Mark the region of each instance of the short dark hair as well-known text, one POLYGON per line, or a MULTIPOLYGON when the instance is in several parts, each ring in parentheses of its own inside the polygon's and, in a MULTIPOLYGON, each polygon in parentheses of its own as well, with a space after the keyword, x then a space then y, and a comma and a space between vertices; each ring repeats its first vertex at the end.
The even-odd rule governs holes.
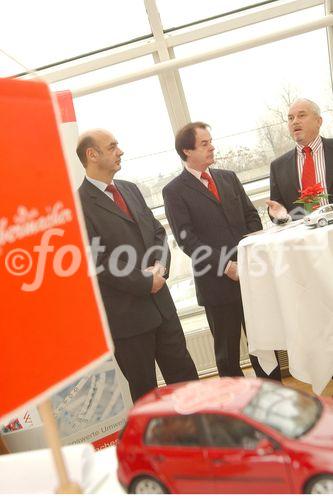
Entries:
POLYGON ((94 148, 98 150, 100 148, 98 148, 94 139, 91 135, 86 135, 80 139, 77 147, 76 152, 85 169, 87 165, 87 161, 86 152, 88 148, 94 148))
POLYGON ((194 150, 195 146, 196 134, 195 129, 199 128, 204 129, 210 128, 209 124, 199 121, 197 122, 191 122, 186 125, 179 130, 176 135, 175 140, 175 147, 178 154, 184 162, 187 158, 183 150, 186 149, 194 150))

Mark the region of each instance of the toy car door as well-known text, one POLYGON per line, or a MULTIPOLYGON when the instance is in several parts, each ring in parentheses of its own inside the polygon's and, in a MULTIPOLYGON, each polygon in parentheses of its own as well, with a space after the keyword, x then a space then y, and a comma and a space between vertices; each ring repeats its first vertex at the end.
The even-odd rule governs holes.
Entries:
POLYGON ((155 476, 167 487, 174 493, 215 493, 215 480, 213 471, 205 458, 202 446, 202 432, 196 415, 168 415, 168 416, 153 418, 148 425, 146 431, 144 440, 146 448, 146 456, 155 472, 155 476))
POLYGON ((217 414, 206 414, 201 416, 207 433, 210 439, 210 446, 205 450, 207 459, 210 463, 215 475, 216 493, 238 493, 242 494, 269 493, 292 493, 288 472, 289 456, 265 435, 243 420, 232 416, 217 414))

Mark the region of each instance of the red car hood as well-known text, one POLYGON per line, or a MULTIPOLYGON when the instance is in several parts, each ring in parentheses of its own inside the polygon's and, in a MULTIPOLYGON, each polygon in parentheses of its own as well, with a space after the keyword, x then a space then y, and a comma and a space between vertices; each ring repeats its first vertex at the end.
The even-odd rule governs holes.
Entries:
POLYGON ((307 434, 302 437, 299 441, 311 445, 318 446, 333 450, 333 400, 321 399, 323 405, 323 409, 321 417, 317 423, 307 434))

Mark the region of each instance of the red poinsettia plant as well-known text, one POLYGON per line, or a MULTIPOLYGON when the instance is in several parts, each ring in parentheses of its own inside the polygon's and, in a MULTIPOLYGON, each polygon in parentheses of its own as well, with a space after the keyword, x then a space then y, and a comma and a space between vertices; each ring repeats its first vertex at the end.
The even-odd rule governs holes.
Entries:
POLYGON ((324 193, 324 188, 318 183, 304 189, 300 191, 300 195, 298 199, 293 203, 298 204, 302 204, 305 211, 310 212, 320 207, 320 200, 324 199, 328 200, 328 195, 324 193))

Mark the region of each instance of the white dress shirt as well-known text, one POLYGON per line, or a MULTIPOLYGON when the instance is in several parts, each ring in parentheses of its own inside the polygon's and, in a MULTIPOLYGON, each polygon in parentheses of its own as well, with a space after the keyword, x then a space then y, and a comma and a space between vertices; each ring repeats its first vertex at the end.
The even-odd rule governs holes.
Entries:
MULTIPOLYGON (((315 167, 316 183, 320 183, 323 188, 325 193, 327 194, 326 177, 326 171, 324 151, 322 139, 319 135, 315 140, 308 144, 312 151, 312 155, 315 167)), ((299 184, 302 189, 302 178, 303 170, 305 159, 305 154, 303 151, 303 146, 296 144, 297 156, 297 166, 298 170, 299 184)), ((327 199, 322 199, 320 204, 324 205, 328 203, 327 199)))
MULTIPOLYGON (((95 186, 102 191, 109 197, 114 201, 114 199, 113 195, 110 191, 106 191, 106 189, 109 185, 102 181, 97 180, 89 177, 89 176, 86 175, 86 179, 95 186)), ((114 185, 114 183, 112 179, 111 185, 114 185)))

